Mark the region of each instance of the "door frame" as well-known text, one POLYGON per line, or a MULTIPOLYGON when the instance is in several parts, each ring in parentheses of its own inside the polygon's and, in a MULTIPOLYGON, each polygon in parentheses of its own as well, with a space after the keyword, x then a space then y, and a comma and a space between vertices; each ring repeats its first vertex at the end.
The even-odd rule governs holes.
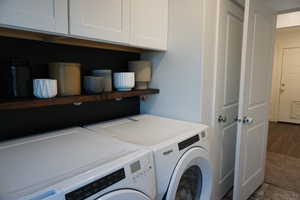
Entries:
POLYGON ((274 53, 273 75, 272 82, 272 94, 270 100, 271 107, 270 112, 270 121, 278 122, 279 120, 279 116, 280 96, 281 80, 283 68, 283 54, 285 49, 296 48, 300 48, 300 39, 299 42, 293 42, 283 41, 279 38, 281 34, 294 34, 290 32, 294 31, 292 30, 299 30, 300 33, 300 27, 288 27, 290 28, 285 28, 277 29, 276 34, 276 39, 274 53))

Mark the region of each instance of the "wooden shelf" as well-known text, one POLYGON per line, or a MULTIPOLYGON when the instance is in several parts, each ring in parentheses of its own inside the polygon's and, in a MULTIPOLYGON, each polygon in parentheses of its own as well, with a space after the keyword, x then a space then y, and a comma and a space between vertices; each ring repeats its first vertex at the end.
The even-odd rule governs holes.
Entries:
POLYGON ((68 45, 95 48, 110 50, 136 53, 149 52, 150 50, 139 48, 125 46, 116 44, 106 43, 99 41, 88 40, 77 38, 67 35, 53 35, 46 33, 29 31, 27 30, 21 30, 3 27, 0 27, 0 36, 15 38, 26 39, 46 42, 51 43, 68 45))
POLYGON ((30 99, 23 99, 13 100, 7 101, 9 100, 4 100, 0 101, 0 110, 6 110, 25 109, 50 106, 61 105, 71 104, 80 105, 81 103, 88 102, 92 102, 109 100, 126 98, 130 97, 141 96, 152 94, 157 94, 159 93, 159 89, 147 89, 145 90, 134 90, 126 92, 114 92, 104 93, 97 95, 89 95, 77 96, 59 97, 48 99, 38 99, 34 98, 30 99))

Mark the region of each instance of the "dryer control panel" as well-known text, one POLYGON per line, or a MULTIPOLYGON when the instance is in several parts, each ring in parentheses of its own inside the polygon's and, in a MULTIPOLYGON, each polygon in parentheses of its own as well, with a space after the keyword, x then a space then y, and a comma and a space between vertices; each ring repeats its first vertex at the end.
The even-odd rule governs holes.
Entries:
POLYGON ((152 172, 153 174, 153 168, 152 163, 149 156, 147 156, 130 164, 130 170, 132 178, 134 184, 137 184, 137 182, 143 182, 147 176, 151 175, 152 172))
POLYGON ((199 141, 200 141, 200 138, 198 134, 185 140, 179 143, 178 142, 178 146, 179 150, 182 150, 190 146, 199 141))
POLYGON ((66 194, 65 197, 66 200, 83 200, 103 190, 120 181, 126 178, 124 168, 121 169, 110 174, 106 176, 88 184, 75 190, 71 192, 66 194))

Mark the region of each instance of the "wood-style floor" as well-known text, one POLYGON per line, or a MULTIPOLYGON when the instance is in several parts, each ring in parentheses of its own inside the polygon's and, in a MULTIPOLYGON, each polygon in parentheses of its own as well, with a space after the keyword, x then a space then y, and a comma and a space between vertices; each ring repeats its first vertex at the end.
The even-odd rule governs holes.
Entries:
POLYGON ((275 123, 271 122, 269 126, 268 146, 267 148, 268 152, 270 152, 275 153, 300 159, 300 125, 291 124, 283 123, 275 123))
MULTIPOLYGON (((269 129, 268 144, 267 148, 266 173, 265 184, 258 189, 248 200, 300 200, 300 125, 289 124, 281 123, 270 123, 269 129)), ((232 190, 222 199, 224 200, 232 200, 232 190)))
MULTIPOLYGON (((273 185, 268 184, 264 184, 247 200, 300 200, 300 196, 299 194, 295 192, 282 189, 273 185)), ((232 200, 232 192, 231 190, 223 199, 224 200, 232 200)))
POLYGON ((300 193, 300 125, 289 124, 281 123, 270 123, 269 133, 268 140, 266 168, 266 176, 265 180, 266 182, 281 188, 299 193, 300 193))

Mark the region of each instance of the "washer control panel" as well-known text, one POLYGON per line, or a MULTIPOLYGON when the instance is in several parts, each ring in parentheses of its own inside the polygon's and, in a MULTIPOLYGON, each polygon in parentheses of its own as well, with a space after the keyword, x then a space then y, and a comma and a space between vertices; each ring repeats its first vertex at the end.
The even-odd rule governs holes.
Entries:
POLYGON ((88 184, 75 190, 71 192, 66 194, 65 197, 66 200, 83 200, 97 193, 126 178, 124 168, 121 169, 110 174, 106 176, 88 184))
POLYGON ((147 159, 142 159, 132 163, 130 166, 131 173, 132 175, 132 179, 134 183, 138 183, 136 182, 141 181, 145 180, 144 177, 148 175, 153 168, 149 160, 149 159, 145 158, 147 159))

